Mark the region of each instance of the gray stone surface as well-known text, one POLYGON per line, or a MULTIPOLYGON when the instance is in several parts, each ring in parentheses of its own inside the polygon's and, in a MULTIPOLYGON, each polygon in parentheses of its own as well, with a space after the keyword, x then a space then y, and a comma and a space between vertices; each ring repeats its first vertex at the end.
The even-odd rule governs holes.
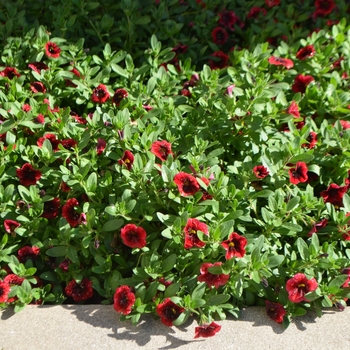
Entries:
POLYGON ((350 307, 343 312, 332 309, 325 311, 321 319, 311 314, 298 318, 286 330, 268 318, 264 308, 254 307, 242 310, 241 318, 216 322, 222 326, 221 330, 215 337, 204 339, 194 339, 194 329, 197 325, 196 321, 190 320, 184 325, 177 328, 164 326, 159 320, 152 316, 144 317, 137 327, 128 322, 119 322, 119 316, 114 310, 112 306, 90 305, 78 306, 72 305, 62 306, 29 306, 15 315, 12 309, 2 310, 0 321, 0 350, 58 350, 121 349, 126 350, 141 349, 220 350, 228 349, 237 350, 273 349, 294 350, 312 349, 323 350, 348 350, 350 346, 350 307))

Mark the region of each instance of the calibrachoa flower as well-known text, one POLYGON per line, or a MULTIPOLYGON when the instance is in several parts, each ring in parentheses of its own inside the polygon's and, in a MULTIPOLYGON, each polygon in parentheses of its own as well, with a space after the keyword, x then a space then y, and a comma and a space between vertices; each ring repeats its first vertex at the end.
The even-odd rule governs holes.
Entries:
POLYGON ((45 120, 43 115, 41 114, 39 114, 35 119, 34 117, 34 122, 42 124, 45 124, 45 120))
POLYGON ((217 27, 213 29, 212 34, 211 32, 213 42, 218 45, 222 45, 225 44, 228 38, 228 34, 226 30, 224 28, 220 27, 217 27))
POLYGON ((277 65, 277 66, 281 65, 288 69, 291 69, 294 65, 293 61, 290 59, 283 58, 274 56, 271 56, 268 60, 269 63, 273 65, 277 65))
POLYGON ((255 18, 259 16, 260 13, 261 15, 262 16, 266 16, 267 10, 263 8, 255 6, 253 6, 250 10, 247 16, 248 19, 255 18))
POLYGON ((106 144, 107 144, 105 139, 101 138, 98 138, 97 146, 96 147, 97 155, 101 155, 105 149, 106 148, 106 144))
POLYGON ((315 79, 312 77, 313 76, 300 74, 296 76, 294 82, 292 86, 292 91, 295 92, 305 93, 306 89, 306 87, 315 79))
POLYGON ((312 130, 307 138, 308 143, 302 144, 302 147, 305 147, 310 149, 314 148, 317 143, 317 134, 314 132, 312 130))
POLYGON ((118 312, 127 315, 131 313, 133 305, 134 305, 136 299, 135 294, 130 290, 132 289, 128 286, 124 285, 116 289, 114 296, 114 309, 118 312))
POLYGON ((243 28, 244 24, 239 18, 233 11, 227 11, 225 10, 219 13, 219 17, 218 24, 224 27, 225 28, 229 29, 232 31, 234 31, 234 26, 237 22, 241 28, 242 26, 243 28))
POLYGON ((23 282, 26 279, 23 277, 21 277, 15 274, 11 273, 12 274, 8 274, 4 279, 4 282, 8 284, 10 286, 16 285, 20 286, 23 282))
POLYGON ((233 89, 235 88, 235 84, 231 84, 233 85, 228 86, 226 90, 226 95, 228 95, 231 99, 233 96, 233 89))
POLYGON ((301 49, 297 52, 296 57, 297 58, 300 60, 304 60, 313 56, 314 56, 315 52, 316 52, 313 45, 309 45, 301 49))
POLYGON ((200 187, 195 177, 189 174, 182 172, 180 172, 174 176, 174 181, 177 186, 179 191, 182 196, 186 196, 193 195, 197 192, 199 191, 200 187))
POLYGON ((350 122, 344 120, 340 120, 339 122, 341 125, 344 131, 345 130, 350 129, 350 122))
POLYGON ((44 85, 40 82, 34 82, 30 84, 32 92, 37 93, 46 93, 46 89, 44 85))
POLYGON ((43 214, 42 212, 41 217, 43 217, 47 219, 53 219, 57 217, 59 213, 60 205, 60 199, 56 197, 52 200, 45 202, 44 203, 43 214))
POLYGON ((10 286, 6 283, 0 280, 0 303, 3 303, 7 301, 8 299, 8 295, 10 292, 10 286))
POLYGON ((221 327, 221 326, 214 322, 212 322, 209 324, 196 327, 195 328, 195 334, 194 338, 199 338, 201 337, 206 338, 214 336, 214 335, 220 331, 221 327))
POLYGON ((226 67, 228 63, 229 59, 229 56, 223 52, 221 51, 216 51, 210 56, 215 58, 215 61, 210 60, 209 63, 211 69, 221 69, 226 67))
POLYGON ((337 207, 343 207, 343 197, 346 192, 347 192, 348 188, 347 186, 340 186, 336 184, 330 184, 326 190, 321 192, 320 194, 323 198, 325 203, 330 203, 337 207))
POLYGON ((16 228, 21 226, 22 225, 18 222, 13 220, 6 219, 8 220, 4 220, 4 227, 6 232, 13 234, 15 234, 15 230, 16 228))
POLYGON ((33 62, 29 64, 28 63, 28 67, 35 71, 36 72, 40 74, 41 74, 41 70, 46 70, 50 68, 44 63, 42 62, 33 62))
POLYGON ((253 169, 253 171, 256 177, 262 179, 269 175, 269 171, 268 170, 265 166, 261 165, 257 166, 256 165, 253 169))
POLYGON ((286 314, 286 310, 284 308, 282 304, 268 301, 269 300, 265 300, 266 310, 267 314, 271 319, 280 324, 283 322, 283 319, 286 314))
POLYGON ((196 219, 189 218, 186 225, 184 229, 185 237, 184 247, 185 249, 189 249, 194 247, 201 248, 205 246, 205 243, 200 240, 197 235, 197 231, 201 231, 206 235, 208 235, 208 229, 207 225, 203 223, 196 219))
POLYGON ((168 155, 173 154, 170 143, 164 140, 160 141, 156 141, 152 144, 151 148, 151 152, 161 160, 164 161, 167 159, 168 155))
POLYGON ((328 221, 327 219, 323 219, 319 222, 314 224, 308 234, 308 237, 310 237, 315 233, 316 233, 321 229, 325 227, 327 225, 328 221))
POLYGON ((91 282, 88 278, 84 278, 81 282, 82 283, 77 283, 74 279, 68 283, 68 284, 65 288, 65 294, 70 297, 72 297, 75 302, 80 302, 88 299, 92 297, 93 295, 92 280, 91 282))
POLYGON ((173 326, 173 321, 175 321, 185 309, 184 308, 179 306, 170 300, 170 298, 166 298, 164 301, 156 306, 156 311, 157 313, 160 317, 163 324, 170 327, 173 326))
POLYGON ((51 42, 47 42, 45 46, 45 52, 47 57, 55 58, 59 58, 61 50, 55 43, 51 42))
POLYGON ((307 176, 308 169, 306 163, 302 162, 297 162, 295 168, 293 168, 289 169, 290 182, 296 185, 297 184, 300 182, 306 182, 308 179, 308 174, 307 176))
POLYGON ((122 159, 118 160, 119 165, 125 165, 129 171, 131 170, 134 160, 134 156, 131 151, 126 150, 123 155, 122 159))
POLYGON ((208 271, 209 268, 215 266, 221 266, 223 262, 217 262, 213 263, 203 263, 200 268, 200 276, 197 277, 198 281, 203 282, 204 282, 210 287, 214 286, 217 289, 221 286, 226 284, 229 279, 230 275, 228 274, 213 274, 208 271))
POLYGON ((22 168, 16 169, 16 173, 20 181, 20 185, 26 186, 35 185, 42 175, 40 171, 39 170, 35 170, 31 164, 27 163, 22 166, 22 168))
POLYGON ((139 227, 133 224, 128 224, 122 228, 121 231, 121 236, 123 243, 127 246, 131 248, 142 248, 146 246, 146 237, 147 235, 145 230, 141 227, 139 227))
POLYGON ((128 97, 128 93, 125 89, 121 88, 116 90, 114 95, 112 99, 112 103, 116 105, 118 107, 120 105, 121 101, 127 97, 128 97))
POLYGON ((316 10, 315 11, 313 14, 313 17, 324 17, 330 14, 334 9, 336 5, 334 1, 335 0, 316 0, 315 3, 316 10))
POLYGON ((81 214, 74 208, 79 206, 79 203, 76 198, 69 198, 62 208, 62 217, 65 218, 70 225, 71 227, 75 227, 82 223, 82 219, 81 214))
POLYGON ((78 145, 77 141, 76 141, 73 139, 64 139, 66 140, 62 140, 61 143, 64 148, 70 150, 68 149, 73 149, 78 145))
POLYGON ((35 260, 40 253, 40 248, 35 246, 25 246, 21 248, 17 251, 18 260, 23 263, 28 260, 35 260))
POLYGON ((297 118, 300 118, 299 108, 297 103, 293 100, 290 106, 289 107, 288 106, 287 113, 292 115, 297 118))
POLYGON ((299 303, 303 301, 309 301, 305 298, 305 294, 306 294, 313 291, 317 289, 318 285, 317 281, 313 278, 309 280, 303 273, 296 273, 293 278, 289 279, 286 284, 286 290, 288 293, 288 299, 294 303, 299 303))
POLYGON ((55 152, 59 150, 58 145, 62 142, 56 138, 56 135, 52 134, 47 134, 42 137, 41 137, 37 140, 37 144, 41 149, 43 145, 43 144, 46 139, 49 140, 52 146, 52 150, 55 152))
POLYGON ((280 4, 280 0, 265 0, 265 4, 269 7, 272 8, 270 7, 278 6, 280 4))
POLYGON ((222 242, 221 245, 226 251, 225 259, 230 259, 234 257, 242 258, 245 254, 246 253, 245 248, 247 244, 247 239, 244 237, 237 234, 236 232, 232 232, 229 237, 229 239, 222 242))
POLYGON ((0 72, 0 76, 9 78, 11 80, 15 77, 19 77, 20 75, 16 68, 11 67, 7 67, 2 71, 0 72))
POLYGON ((92 95, 91 100, 96 103, 105 103, 110 97, 110 95, 108 91, 106 86, 102 84, 100 84, 94 89, 92 95))

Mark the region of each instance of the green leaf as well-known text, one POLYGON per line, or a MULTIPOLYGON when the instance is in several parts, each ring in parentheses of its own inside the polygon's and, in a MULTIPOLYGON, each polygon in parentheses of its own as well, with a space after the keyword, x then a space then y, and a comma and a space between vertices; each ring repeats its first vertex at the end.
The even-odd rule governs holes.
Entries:
POLYGON ((193 291, 191 297, 193 299, 200 299, 203 295, 205 291, 206 287, 206 283, 205 282, 201 282, 201 283, 197 285, 197 286, 193 291))
POLYGON ((207 303, 206 302, 204 299, 192 299, 191 304, 191 308, 195 309, 203 306, 207 303))
POLYGON ((97 188, 97 174, 94 172, 90 174, 87 180, 87 187, 88 191, 93 192, 95 192, 97 188))
POLYGON ((302 154, 292 157, 289 161, 289 163, 293 163, 302 162, 308 163, 314 159, 314 156, 312 154, 304 153, 306 154, 302 154))
POLYGON ((125 78, 129 78, 129 73, 127 71, 117 64, 112 63, 111 66, 112 70, 119 75, 125 78))
POLYGON ((185 322, 188 318, 190 316, 191 312, 190 310, 185 310, 187 311, 182 312, 177 319, 172 322, 174 326, 179 326, 185 322))
POLYGON ((309 251, 308 246, 304 240, 300 237, 299 237, 296 242, 297 248, 300 255, 303 260, 307 260, 308 259, 310 255, 309 251))
POLYGON ((222 294, 218 294, 220 295, 215 295, 209 298, 208 302, 207 300, 207 305, 210 306, 218 305, 226 303, 230 298, 230 295, 222 294))
POLYGON ((288 201, 286 210, 289 211, 291 211, 297 207, 300 201, 300 197, 294 197, 292 198, 288 201))
POLYGON ((74 263, 79 263, 79 259, 78 256, 77 251, 73 246, 69 246, 68 248, 67 255, 70 260, 74 263))
POLYGON ((268 257, 269 261, 267 265, 267 267, 271 268, 276 267, 282 264, 285 259, 285 257, 281 255, 276 255, 268 257))
POLYGON ((121 227, 123 225, 124 221, 125 220, 119 219, 113 219, 111 220, 106 222, 103 226, 101 230, 103 232, 115 231, 121 227))
POLYGON ((146 303, 154 298, 157 292, 158 287, 159 283, 157 282, 152 282, 149 287, 148 287, 145 295, 144 302, 146 303))
POLYGON ((166 272, 171 270, 175 265, 177 260, 177 256, 176 254, 172 254, 165 259, 162 264, 162 272, 166 272))
POLYGON ((46 251, 46 254, 51 257, 62 257, 66 256, 68 251, 68 247, 66 246, 56 246, 52 248, 51 248, 46 251))
POLYGON ((181 284, 179 283, 174 283, 172 284, 166 288, 165 293, 164 291, 164 296, 165 298, 175 296, 178 292, 181 286, 181 284))

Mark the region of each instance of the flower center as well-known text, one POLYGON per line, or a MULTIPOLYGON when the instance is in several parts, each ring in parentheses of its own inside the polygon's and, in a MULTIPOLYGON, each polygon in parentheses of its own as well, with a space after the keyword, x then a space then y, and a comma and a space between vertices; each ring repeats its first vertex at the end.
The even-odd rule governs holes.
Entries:
POLYGON ((193 229, 192 228, 189 232, 190 235, 196 235, 197 233, 197 231, 193 229))
POLYGON ((229 245, 230 247, 234 247, 235 246, 234 242, 230 242, 229 245))

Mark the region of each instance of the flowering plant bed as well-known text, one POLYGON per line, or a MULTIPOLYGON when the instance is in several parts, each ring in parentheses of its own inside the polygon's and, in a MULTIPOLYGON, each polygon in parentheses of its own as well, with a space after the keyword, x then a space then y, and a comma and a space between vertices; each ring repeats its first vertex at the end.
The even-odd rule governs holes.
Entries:
MULTIPOLYGON (((123 0, 125 17, 147 27, 148 39, 138 46, 131 32, 120 49, 112 40, 95 53, 86 50, 83 39, 74 40, 77 28, 73 22, 69 38, 52 36, 59 27, 47 28, 37 25, 20 37, 10 36, 5 30, 0 77, 0 199, 0 307, 14 305, 17 312, 28 303, 112 303, 122 318, 137 323, 142 313, 156 313, 166 326, 181 325, 193 313, 200 320, 194 337, 210 337, 220 330, 217 320, 224 319, 227 313, 237 316, 241 306, 266 305, 267 315, 287 327, 291 319, 313 309, 320 315, 323 306, 343 309, 350 294, 350 227, 350 198, 348 194, 350 183, 350 103, 349 82, 350 26, 338 15, 347 11, 346 3, 318 0, 301 5, 282 5, 275 0, 250 9, 221 7, 216 2, 192 1, 146 3, 142 22, 136 20, 139 7, 123 0), (169 29, 156 35, 148 33, 167 8, 169 29), (189 28, 203 34, 199 43, 186 35, 189 28), (269 25, 274 19, 282 24, 277 31, 270 31, 269 25), (196 21, 187 23, 186 11, 194 11, 196 21), (199 50, 205 40, 214 52, 199 50), (298 6, 303 8, 308 17, 297 14, 298 6), (263 22, 267 29, 262 34, 258 30, 263 22), (177 41, 173 46, 169 40, 175 37, 177 41), (281 36, 291 31, 291 38, 281 36)), ((76 17, 77 23, 83 23, 84 15, 76 17)), ((86 41, 91 44, 93 39, 87 35, 86 41)), ((101 45, 105 37, 100 30, 101 45)), ((14 21, 11 34, 17 30, 14 21)))

